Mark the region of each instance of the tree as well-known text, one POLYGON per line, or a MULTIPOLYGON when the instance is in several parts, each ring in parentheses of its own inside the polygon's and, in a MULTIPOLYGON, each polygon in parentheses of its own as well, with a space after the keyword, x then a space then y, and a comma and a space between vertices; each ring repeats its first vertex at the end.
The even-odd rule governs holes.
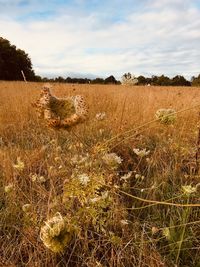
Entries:
POLYGON ((147 79, 143 76, 141 75, 137 77, 138 83, 138 85, 144 85, 148 84, 147 81, 147 79))
POLYGON ((112 75, 108 77, 107 77, 104 82, 106 84, 117 84, 118 83, 114 76, 112 75))
POLYGON ((183 76, 179 75, 175 76, 173 79, 172 77, 171 84, 173 86, 191 86, 191 83, 184 78, 183 76))
POLYGON ((138 82, 137 78, 135 76, 128 72, 129 73, 125 73, 122 77, 122 84, 125 85, 136 85, 138 82))
POLYGON ((28 55, 23 50, 15 48, 17 47, 15 46, 10 44, 8 40, 1 37, 0 38, 0 80, 23 80, 22 76, 21 71, 23 71, 26 77, 26 79, 31 81, 35 79, 35 74, 32 68, 32 65, 31 60, 28 55))
POLYGON ((192 86, 200 86, 200 74, 196 77, 192 77, 192 86))

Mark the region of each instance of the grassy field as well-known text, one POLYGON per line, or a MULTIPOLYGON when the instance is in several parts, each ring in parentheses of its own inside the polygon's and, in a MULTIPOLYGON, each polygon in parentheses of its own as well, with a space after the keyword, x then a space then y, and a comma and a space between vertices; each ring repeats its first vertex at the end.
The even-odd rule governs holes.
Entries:
POLYGON ((134 86, 53 84, 53 95, 60 97, 79 94, 84 95, 90 107, 89 120, 68 130, 55 130, 47 127, 44 121, 39 118, 31 105, 39 96, 42 83, 0 82, 0 262, 0 266, 16 266, 45 267, 64 266, 113 267, 117 266, 156 267, 165 266, 200 267, 200 210, 200 181, 197 150, 200 101, 200 89, 193 87, 144 87, 134 86), (155 112, 161 108, 172 109, 178 112, 174 124, 165 124, 155 119, 155 112), (96 114, 105 112, 106 116, 101 120, 96 119, 96 114))

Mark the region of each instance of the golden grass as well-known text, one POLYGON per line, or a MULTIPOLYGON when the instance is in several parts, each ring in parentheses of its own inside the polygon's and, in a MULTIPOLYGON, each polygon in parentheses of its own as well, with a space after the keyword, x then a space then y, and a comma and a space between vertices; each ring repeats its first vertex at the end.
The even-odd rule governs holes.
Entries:
POLYGON ((188 203, 199 204, 199 194, 187 198, 181 194, 181 186, 187 184, 197 185, 199 181, 199 173, 192 173, 192 165, 195 161, 195 157, 199 117, 200 93, 199 88, 191 87, 153 87, 102 85, 53 84, 53 94, 62 97, 80 94, 84 96, 90 107, 89 120, 85 123, 76 126, 70 131, 61 130, 57 131, 46 127, 45 123, 39 119, 31 105, 38 97, 43 84, 39 83, 7 82, 0 82, 0 223, 1 229, 0 248, 0 258, 5 266, 71 266, 138 266, 142 267, 169 266, 176 264, 180 266, 196 266, 200 259, 198 254, 200 229, 198 225, 199 209, 188 207, 188 203), (100 185, 95 183, 95 179, 90 191, 77 191, 77 202, 67 208, 70 202, 66 206, 56 203, 62 203, 61 197, 65 187, 74 189, 78 184, 70 184, 70 177, 74 171, 70 162, 75 155, 89 155, 94 162, 99 160, 102 144, 108 144, 105 148, 120 155, 123 159, 122 165, 118 171, 105 169, 105 178, 100 170, 102 166, 95 163, 95 167, 81 167, 78 171, 85 172, 89 170, 92 177, 96 177, 97 182, 104 181, 112 197, 112 217, 106 223, 106 234, 98 231, 89 219, 91 215, 86 211, 77 219, 77 211, 82 212, 86 196, 81 194, 90 195, 93 189, 100 185), (79 231, 76 238, 64 254, 57 256, 45 248, 39 237, 39 230, 45 220, 51 216, 53 212, 59 212, 70 215, 74 219, 79 220, 79 231), (171 108, 177 111, 191 108, 191 109, 177 114, 177 122, 173 125, 165 126, 157 122, 145 124, 155 119, 155 112, 161 108, 171 108), (131 170, 145 176, 144 180, 131 180, 128 185, 122 185, 117 177, 131 170), (131 150, 135 147, 151 149, 148 164, 144 159, 138 160, 131 150), (157 227, 159 232, 168 227, 171 235, 169 240, 159 234, 154 237, 151 233, 151 227, 157 227), (30 178, 31 173, 46 177, 45 185, 32 182, 30 178), (18 158, 24 161, 25 169, 21 172, 12 168, 18 158), (21 207, 26 204, 31 204, 32 210, 31 219, 23 213, 21 207), (4 193, 4 187, 10 183, 14 185, 14 190, 9 194, 4 193), (95 119, 95 114, 106 112, 106 120, 99 121, 95 119), (120 228, 119 221, 127 219, 131 225, 120 228), (166 202, 175 203, 169 207, 166 202), (150 200, 150 205, 144 203, 150 200), (144 124, 146 127, 137 127, 144 124))

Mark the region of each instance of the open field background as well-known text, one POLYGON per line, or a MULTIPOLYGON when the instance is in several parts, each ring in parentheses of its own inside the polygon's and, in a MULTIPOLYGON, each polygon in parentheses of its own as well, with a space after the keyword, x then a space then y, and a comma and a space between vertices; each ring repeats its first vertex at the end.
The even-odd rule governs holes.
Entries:
POLYGON ((49 129, 37 116, 31 105, 39 96, 42 83, 0 82, 0 248, 0 258, 3 266, 128 266, 149 267, 160 266, 200 266, 200 246, 199 207, 181 206, 183 204, 199 204, 199 174, 196 168, 195 154, 197 150, 198 127, 200 106, 200 89, 193 87, 128 87, 108 85, 103 86, 91 85, 53 84, 52 93, 59 97, 78 94, 84 95, 90 107, 89 120, 69 131, 49 129), (40 229, 46 220, 56 213, 60 212, 63 216, 68 217, 68 225, 75 225, 78 229, 63 253, 56 254, 44 246, 39 236, 40 229), (136 127, 155 119, 155 112, 161 108, 171 108, 177 111, 187 109, 188 110, 177 114, 177 121, 172 125, 163 125, 155 121, 139 129, 136 127), (109 169, 100 162, 101 154, 114 152, 124 160, 117 169, 109 169), (89 190, 77 186, 70 177, 75 173, 76 175, 86 173, 95 179, 89 190), (95 199, 97 188, 110 196, 100 205, 90 205, 89 199, 95 199), (134 148, 151 150, 147 157, 139 158, 133 152, 134 148), (72 158, 88 156, 88 165, 77 162, 71 162, 72 158), (35 174, 44 177, 44 182, 37 182, 30 178, 35 174), (191 185, 195 192, 186 193, 181 188, 186 185, 191 185), (95 119, 96 114, 106 112, 105 120, 100 121, 95 119), (25 164, 22 168, 13 167, 18 158, 25 164), (131 197, 133 196, 148 200, 165 202, 165 204, 147 202, 131 197), (125 181, 119 177, 132 171, 130 178, 125 181), (70 190, 76 190, 76 201, 71 200, 70 190), (14 187, 9 192, 5 192, 5 187, 10 184, 14 187), (22 207, 26 204, 30 204, 30 210, 26 211, 22 207), (106 141, 120 134, 120 136, 102 146, 106 141), (179 204, 171 207, 167 202, 179 204), (96 182, 101 181, 101 188, 96 182), (137 129, 128 133, 132 129, 137 129))

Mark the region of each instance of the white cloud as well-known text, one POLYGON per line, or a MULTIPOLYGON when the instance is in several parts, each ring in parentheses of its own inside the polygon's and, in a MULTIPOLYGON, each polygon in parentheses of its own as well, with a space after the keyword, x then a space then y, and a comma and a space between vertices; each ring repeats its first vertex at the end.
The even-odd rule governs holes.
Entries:
MULTIPOLYGON (((112 74, 119 77, 125 72, 130 71, 137 75, 146 73, 150 74, 162 74, 171 75, 182 74, 188 77, 200 73, 200 53, 199 49, 200 41, 200 9, 193 5, 194 1, 182 0, 164 0, 147 1, 140 1, 143 5, 139 10, 131 9, 127 5, 127 15, 118 20, 115 14, 111 15, 109 13, 112 8, 111 3, 103 14, 97 10, 93 11, 75 10, 71 7, 63 6, 59 6, 55 11, 55 15, 49 19, 40 18, 35 21, 33 16, 31 19, 23 20, 17 20, 6 15, 11 13, 5 13, 0 20, 0 31, 2 36, 7 39, 20 48, 25 50, 31 57, 34 68, 38 74, 45 74, 66 75, 71 72, 78 73, 90 73, 94 75, 106 76, 112 74)), ((13 11, 18 9, 19 0, 12 1, 18 3, 13 7, 13 11)), ((38 1, 32 1, 31 6, 38 6, 38 1)), ((122 1, 116 0, 113 2, 117 6, 122 1)), ((84 1, 81 0, 80 6, 84 5, 84 1)), ((42 10, 46 10, 43 5, 42 10)))

